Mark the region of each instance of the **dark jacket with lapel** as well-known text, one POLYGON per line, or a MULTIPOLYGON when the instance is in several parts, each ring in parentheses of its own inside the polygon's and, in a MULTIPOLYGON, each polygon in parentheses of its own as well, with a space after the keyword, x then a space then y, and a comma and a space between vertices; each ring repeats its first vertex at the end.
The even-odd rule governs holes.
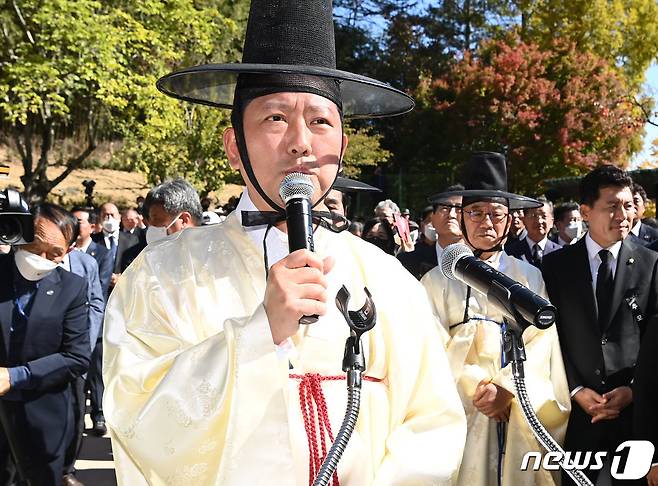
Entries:
POLYGON ((422 276, 430 270, 438 265, 436 244, 429 245, 425 243, 420 242, 416 244, 414 251, 401 253, 397 255, 398 259, 407 270, 419 280, 423 277, 422 276))
POLYGON ((650 244, 658 239, 658 229, 652 227, 644 223, 641 223, 640 226, 638 237, 647 244, 650 244))
POLYGON ((633 385, 634 413, 634 426, 636 438, 650 441, 657 446, 654 452, 652 463, 658 462, 658 405, 658 319, 653 319, 647 323, 647 328, 643 338, 633 385))
POLYGON ((92 239, 86 251, 86 253, 94 258, 98 265, 98 270, 101 288, 106 302, 109 294, 109 287, 113 270, 113 265, 111 253, 104 245, 103 243, 98 243, 92 239))
POLYGON ((634 243, 627 239, 623 241, 617 259, 610 319, 602 332, 598 324, 596 303, 585 239, 581 238, 578 242, 544 257, 542 270, 550 300, 558 309, 557 325, 570 391, 581 385, 602 393, 621 385, 629 385, 638 355, 641 334, 649 317, 656 315, 658 294, 658 254, 634 243))
MULTIPOLYGON (((533 260, 531 251, 526 238, 515 240, 505 245, 504 250, 508 255, 532 264, 533 260)), ((553 252, 562 248, 560 245, 548 239, 544 248, 543 257, 544 257, 553 252)))
MULTIPOLYGON (((116 256, 113 262, 113 273, 121 273, 121 262, 125 252, 132 247, 139 244, 139 239, 138 235, 122 231, 119 231, 116 256)), ((104 232, 100 232, 92 235, 92 240, 105 248, 104 232)))
POLYGON ((8 363, 10 335, 14 309, 14 299, 13 274, 15 267, 13 254, 0 255, 0 275, 4 275, 0 282, 0 322, 2 345, 0 349, 0 366, 27 365, 32 375, 32 389, 21 391, 27 400, 42 393, 66 389, 70 381, 84 373, 88 368, 91 351, 89 341, 87 307, 87 282, 82 278, 58 267, 40 281, 29 313, 23 349, 18 353, 18 363, 8 363))

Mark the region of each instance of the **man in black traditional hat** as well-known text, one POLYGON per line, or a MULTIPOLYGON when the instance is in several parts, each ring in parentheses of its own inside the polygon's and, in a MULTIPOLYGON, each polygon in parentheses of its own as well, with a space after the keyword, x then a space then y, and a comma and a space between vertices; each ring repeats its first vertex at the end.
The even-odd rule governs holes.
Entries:
MULTIPOLYGON (((553 485, 553 479, 549 471, 521 471, 520 466, 525 452, 540 450, 540 446, 527 425, 514 393, 510 366, 501 367, 501 331, 503 327, 503 314, 490 304, 487 296, 461 282, 447 279, 443 274, 440 265, 425 275, 421 281, 426 289, 436 314, 448 335, 446 345, 449 360, 467 416, 468 430, 466 445, 457 483, 464 486, 483 486, 497 484, 520 486, 553 485)), ((540 207, 539 201, 508 192, 505 159, 501 154, 490 152, 476 152, 465 164, 462 179, 466 189, 439 194, 432 197, 433 201, 445 200, 449 195, 462 196, 461 221, 462 236, 477 256, 496 269, 541 295, 547 296, 540 271, 526 262, 507 255, 502 249, 511 224, 510 210, 540 207)), ((569 413, 570 399, 556 330, 554 326, 545 331, 532 326, 523 333, 527 358, 525 371, 530 399, 540 421, 559 442, 563 438, 569 413)))
POLYGON ((336 178, 347 143, 341 124, 345 116, 385 116, 407 112, 414 104, 406 95, 377 81, 335 70, 331 2, 319 0, 299 2, 254 0, 251 7, 242 64, 200 66, 168 75, 157 83, 161 90, 178 98, 232 109, 233 126, 223 134, 229 163, 241 172, 247 186, 235 211, 222 224, 185 230, 147 247, 124 274, 109 303, 106 324, 105 409, 120 484, 269 485, 305 485, 313 481, 345 411, 346 385, 341 363, 349 328, 333 300, 343 284, 349 290, 355 307, 362 307, 367 287, 376 306, 377 324, 363 339, 367 361, 359 419, 332 484, 360 486, 374 484, 448 484, 458 469, 465 436, 465 418, 423 288, 390 256, 326 221, 314 231, 315 253, 303 249, 288 254, 286 226, 279 185, 290 172, 304 173, 314 185, 312 204, 321 203, 336 178), (299 326, 301 316, 319 314, 317 323, 299 326))

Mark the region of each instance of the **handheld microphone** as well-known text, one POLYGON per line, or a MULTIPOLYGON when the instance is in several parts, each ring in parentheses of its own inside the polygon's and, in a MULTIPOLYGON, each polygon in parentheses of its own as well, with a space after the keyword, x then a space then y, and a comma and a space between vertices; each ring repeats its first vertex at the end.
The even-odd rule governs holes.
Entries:
POLYGON ((455 243, 446 247, 441 257, 440 270, 448 279, 460 281, 481 292, 487 296, 488 301, 501 311, 507 317, 518 323, 522 330, 531 325, 544 329, 549 327, 556 321, 556 308, 548 301, 476 257, 468 246, 460 243, 455 243))
MULTIPOLYGON (((289 247, 290 253, 300 249, 307 249, 314 252, 312 217, 312 205, 311 200, 314 190, 310 177, 302 173, 294 172, 285 176, 280 185, 279 192, 281 198, 285 204, 289 247)), ((317 315, 304 316, 299 320, 300 324, 314 324, 318 319, 317 315)))

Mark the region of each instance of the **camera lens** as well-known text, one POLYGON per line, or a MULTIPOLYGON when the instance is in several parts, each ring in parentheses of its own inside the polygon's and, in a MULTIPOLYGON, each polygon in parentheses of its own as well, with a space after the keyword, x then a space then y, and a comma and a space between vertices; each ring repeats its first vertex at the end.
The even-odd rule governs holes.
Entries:
POLYGON ((19 221, 15 218, 4 216, 6 217, 0 217, 0 242, 11 245, 16 243, 21 240, 22 234, 22 229, 19 221))

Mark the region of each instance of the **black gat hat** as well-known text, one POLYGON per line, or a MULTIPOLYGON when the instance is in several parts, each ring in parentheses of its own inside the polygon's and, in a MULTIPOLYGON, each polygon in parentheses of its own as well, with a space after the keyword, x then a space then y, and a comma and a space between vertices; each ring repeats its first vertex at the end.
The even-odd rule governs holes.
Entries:
POLYGON ((311 92, 328 98, 335 102, 345 117, 361 118, 390 116, 405 113, 413 109, 414 100, 404 93, 382 82, 366 77, 336 69, 335 47, 332 4, 330 0, 252 0, 243 53, 242 63, 201 65, 174 72, 163 77, 157 81, 157 88, 165 94, 186 101, 224 108, 233 108, 236 96, 252 98, 282 91, 311 92))
POLYGON ((501 153, 481 151, 473 153, 466 163, 462 166, 462 174, 460 179, 465 189, 463 190, 444 192, 429 197, 430 202, 440 202, 451 196, 457 196, 461 195, 464 199, 463 205, 482 200, 493 199, 506 199, 510 210, 542 207, 543 203, 535 199, 513 193, 508 191, 506 162, 504 157, 501 153))

